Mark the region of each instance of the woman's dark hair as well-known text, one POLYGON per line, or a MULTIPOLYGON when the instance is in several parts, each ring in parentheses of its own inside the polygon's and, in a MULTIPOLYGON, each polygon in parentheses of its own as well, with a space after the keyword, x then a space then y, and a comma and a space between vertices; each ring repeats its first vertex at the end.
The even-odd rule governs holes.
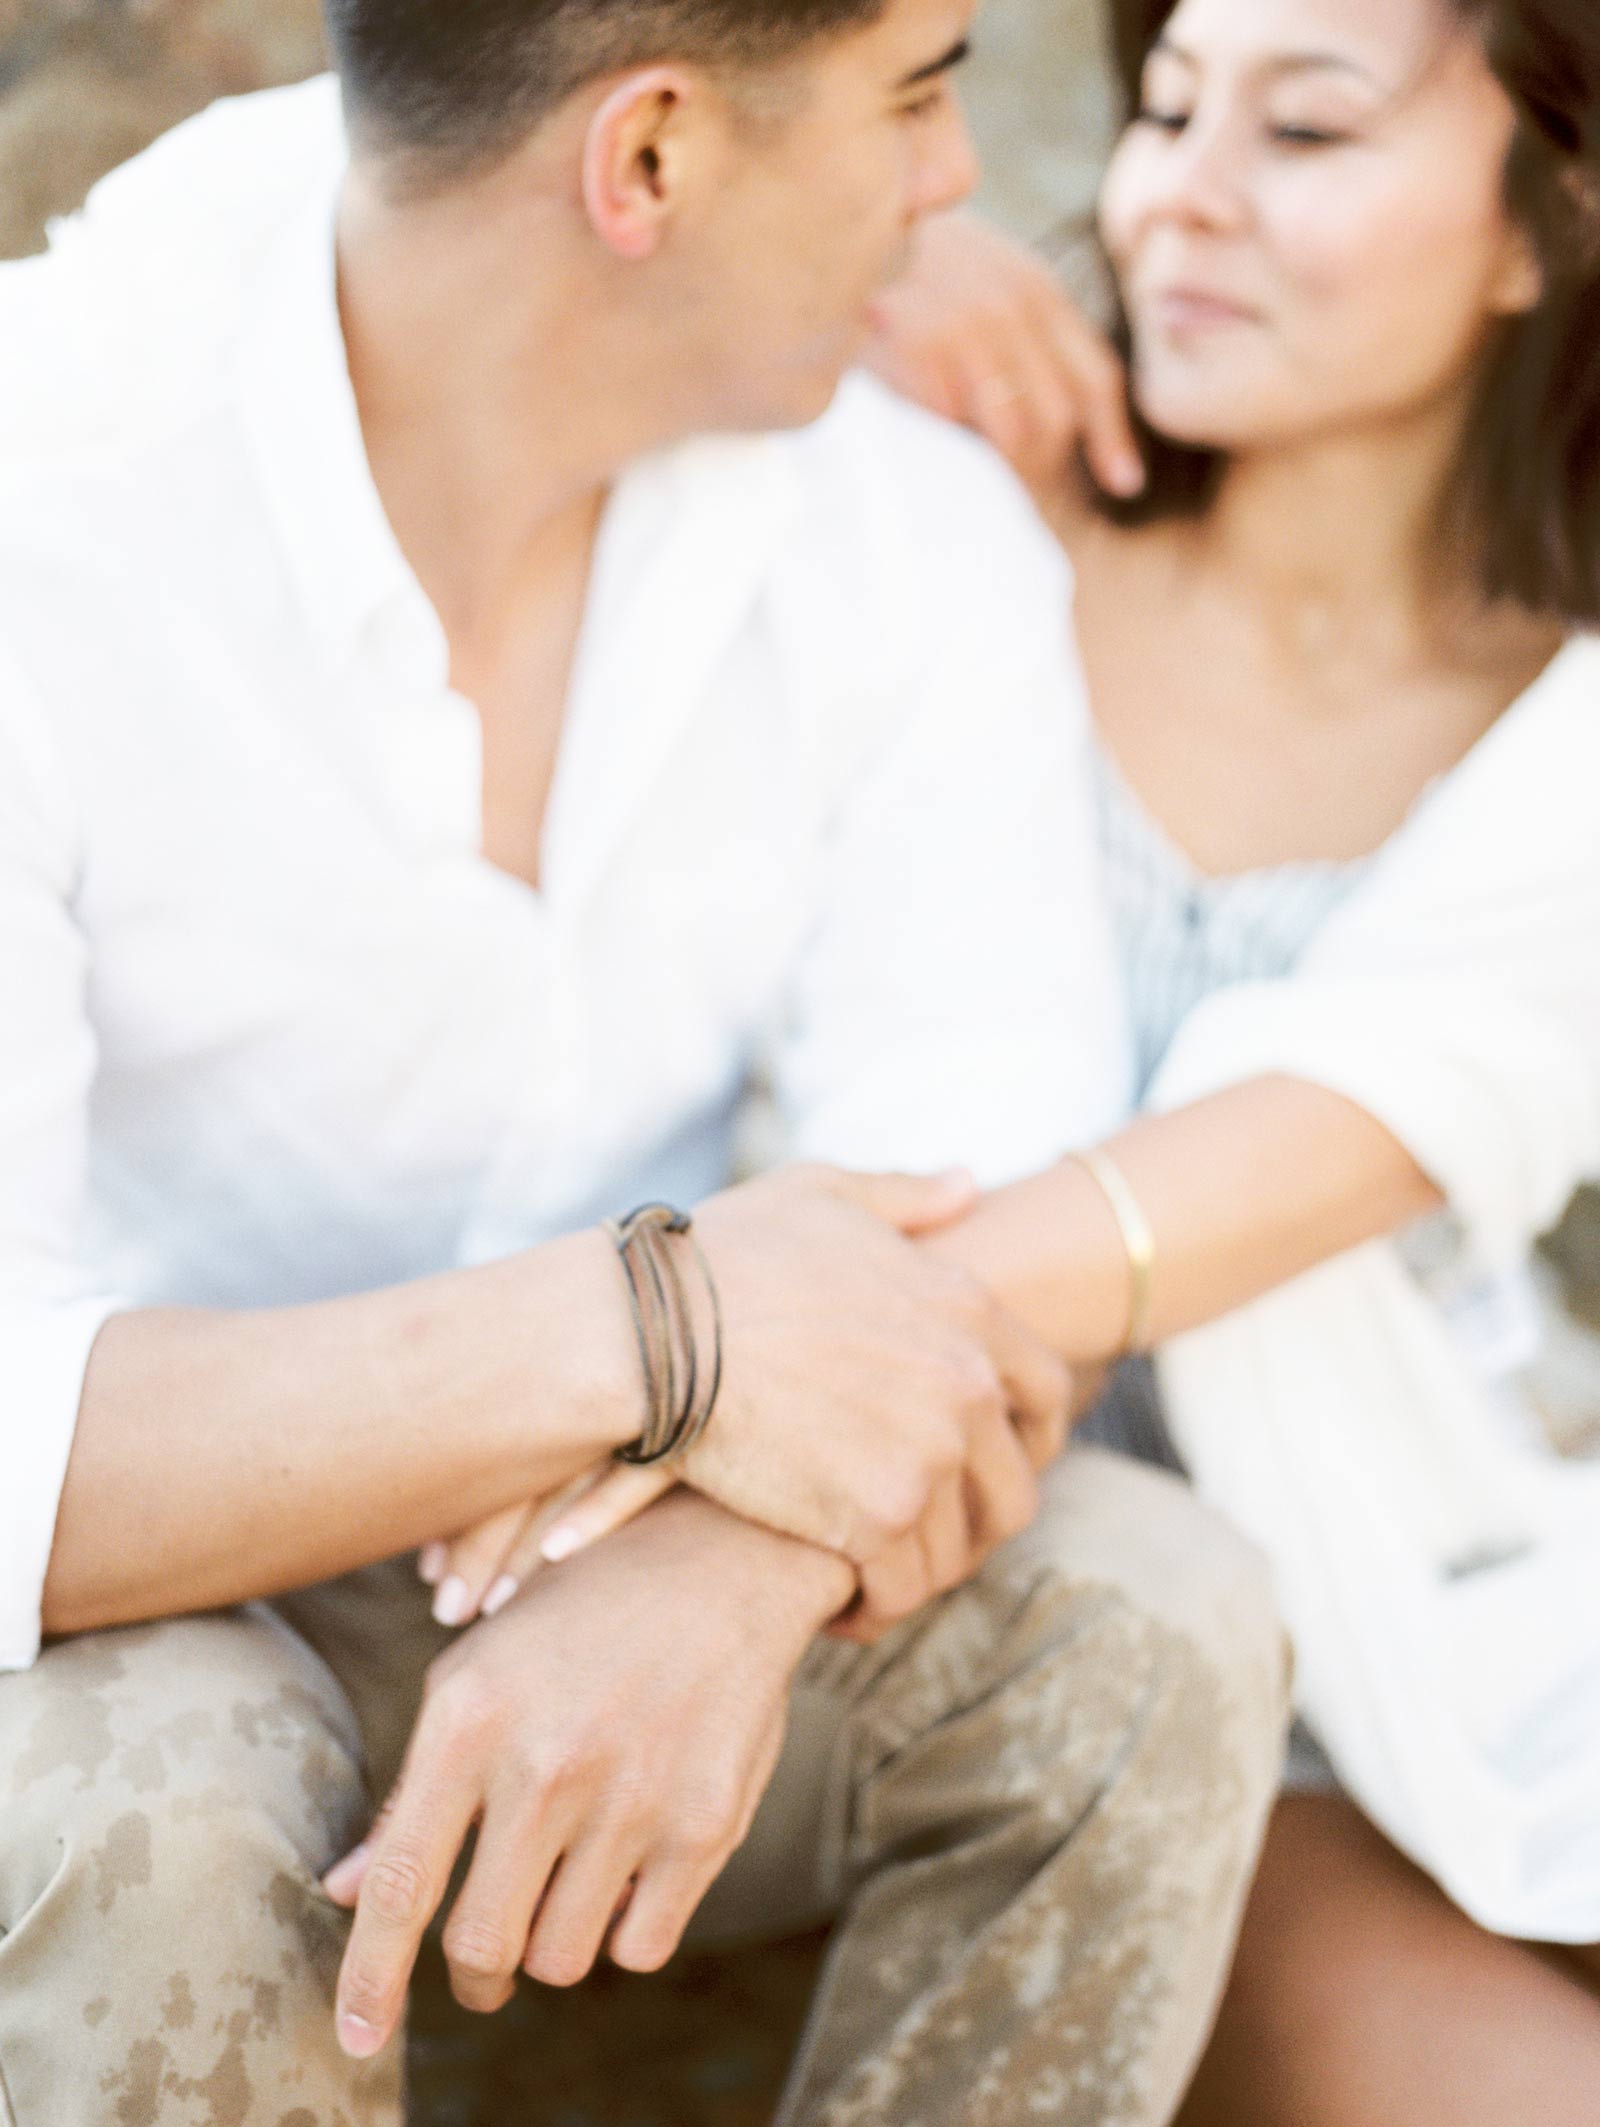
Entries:
MULTIPOLYGON (((1544 277, 1544 297, 1530 313, 1505 321, 1485 365, 1456 478, 1452 515, 1475 560, 1486 593, 1581 626, 1600 626, 1600 0, 1449 0, 1481 38, 1490 65, 1515 107, 1518 122, 1506 174, 1507 207, 1533 243, 1544 277)), ((1215 496, 1225 461, 1218 453, 1177 444, 1140 424, 1151 478, 1135 503, 1103 503, 1124 524, 1202 513, 1215 496)), ((1144 66, 1178 0, 1110 0, 1113 54, 1129 120, 1138 111, 1144 66)), ((1127 320, 1119 315, 1116 328, 1125 353, 1130 345, 1127 320)))
POLYGON ((787 58, 817 38, 877 19, 886 0, 325 0, 326 27, 352 125, 359 139, 392 162, 397 178, 424 189, 493 162, 511 151, 546 115, 582 85, 612 71, 665 58, 754 68, 787 58))

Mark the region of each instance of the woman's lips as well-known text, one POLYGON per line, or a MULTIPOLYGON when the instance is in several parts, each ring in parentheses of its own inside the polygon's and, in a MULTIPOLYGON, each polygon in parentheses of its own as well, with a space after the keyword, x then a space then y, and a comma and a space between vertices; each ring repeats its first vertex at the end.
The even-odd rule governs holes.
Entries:
POLYGON ((1176 287, 1160 290, 1147 297, 1142 307, 1147 319, 1169 334, 1185 336, 1257 322, 1260 314, 1246 305, 1203 289, 1176 287))

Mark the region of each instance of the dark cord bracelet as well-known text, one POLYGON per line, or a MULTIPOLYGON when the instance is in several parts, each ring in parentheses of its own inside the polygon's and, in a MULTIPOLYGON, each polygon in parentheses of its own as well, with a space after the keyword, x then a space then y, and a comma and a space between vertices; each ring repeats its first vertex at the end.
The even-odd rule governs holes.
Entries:
POLYGON ((720 1392, 723 1364, 723 1326, 719 1295, 706 1258, 692 1232, 690 1215, 667 1204, 653 1203, 639 1207, 624 1218, 604 1222, 624 1271, 646 1390, 646 1421, 639 1438, 616 1451, 617 1460, 636 1466, 658 1465, 685 1455, 706 1432, 720 1392), (694 1315, 671 1241, 686 1241, 705 1291, 712 1346, 709 1366, 703 1363, 694 1315))

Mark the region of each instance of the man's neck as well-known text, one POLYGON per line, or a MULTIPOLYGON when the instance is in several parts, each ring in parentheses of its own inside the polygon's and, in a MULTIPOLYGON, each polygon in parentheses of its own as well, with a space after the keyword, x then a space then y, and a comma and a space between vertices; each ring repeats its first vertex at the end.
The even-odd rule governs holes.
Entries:
POLYGON ((371 472, 398 541, 454 644, 490 642, 510 624, 549 556, 593 528, 597 501, 624 465, 673 438, 675 425, 650 388, 633 335, 606 318, 553 208, 542 208, 531 192, 513 207, 475 187, 396 208, 356 173, 346 182, 338 223, 339 301, 348 362, 371 472))

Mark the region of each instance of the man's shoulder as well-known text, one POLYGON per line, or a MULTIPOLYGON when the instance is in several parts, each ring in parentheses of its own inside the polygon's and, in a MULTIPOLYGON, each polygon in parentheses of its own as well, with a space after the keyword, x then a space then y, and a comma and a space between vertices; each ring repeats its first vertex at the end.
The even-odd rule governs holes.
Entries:
POLYGON ((320 76, 304 84, 223 100, 184 122, 99 182, 80 212, 53 226, 50 251, 40 257, 0 266, 0 451, 8 465, 82 455, 181 414, 208 382, 233 339, 260 260, 300 201, 332 187, 344 146, 336 84, 320 76))
POLYGON ((1018 597, 1062 598, 1070 577, 1065 556, 1008 464, 983 440, 903 399, 870 375, 858 371, 847 377, 827 415, 809 428, 783 440, 798 474, 800 520, 814 533, 813 544, 857 589, 902 587, 922 609, 959 594, 969 602, 1010 590, 1018 597))

